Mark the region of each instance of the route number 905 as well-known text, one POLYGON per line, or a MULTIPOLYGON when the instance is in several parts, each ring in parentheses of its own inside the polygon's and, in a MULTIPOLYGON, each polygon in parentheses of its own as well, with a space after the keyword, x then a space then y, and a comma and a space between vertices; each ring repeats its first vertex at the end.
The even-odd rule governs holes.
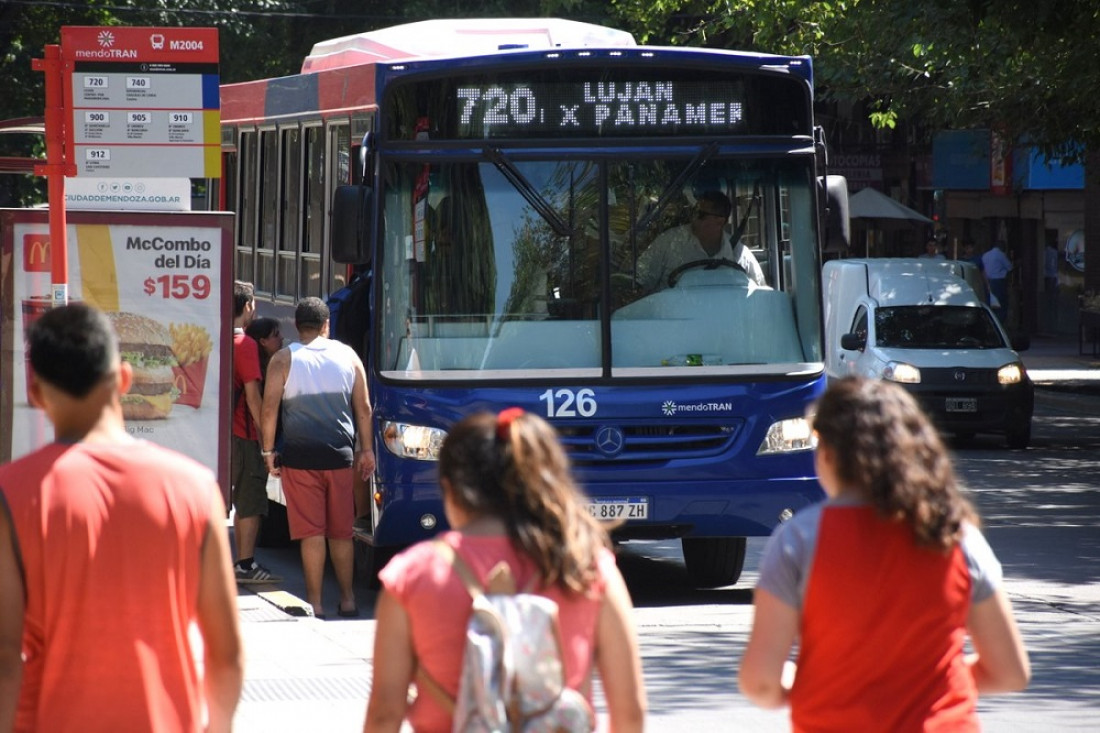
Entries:
POLYGON ((591 417, 596 414, 598 406, 593 389, 586 388, 575 391, 565 388, 556 389, 548 389, 540 395, 539 400, 546 402, 546 417, 551 418, 584 417, 591 417))

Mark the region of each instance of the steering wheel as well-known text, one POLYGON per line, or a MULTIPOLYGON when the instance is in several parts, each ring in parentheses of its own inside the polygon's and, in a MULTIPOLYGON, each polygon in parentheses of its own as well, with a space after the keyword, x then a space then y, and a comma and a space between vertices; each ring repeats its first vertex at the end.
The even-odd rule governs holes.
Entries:
POLYGON ((701 268, 707 270, 712 270, 720 267, 728 267, 741 272, 747 275, 745 270, 738 262, 723 258, 707 259, 691 261, 684 264, 674 269, 668 276, 668 284, 670 288, 675 287, 681 275, 687 270, 697 268, 701 268))

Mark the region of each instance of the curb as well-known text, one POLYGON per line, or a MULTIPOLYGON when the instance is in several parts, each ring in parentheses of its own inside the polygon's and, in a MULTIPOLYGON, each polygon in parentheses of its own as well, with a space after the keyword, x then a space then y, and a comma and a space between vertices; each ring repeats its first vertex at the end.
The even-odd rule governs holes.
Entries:
POLYGON ((254 593, 260 598, 293 617, 313 617, 312 607, 308 603, 301 599, 286 591, 280 590, 278 591, 261 591, 254 593))

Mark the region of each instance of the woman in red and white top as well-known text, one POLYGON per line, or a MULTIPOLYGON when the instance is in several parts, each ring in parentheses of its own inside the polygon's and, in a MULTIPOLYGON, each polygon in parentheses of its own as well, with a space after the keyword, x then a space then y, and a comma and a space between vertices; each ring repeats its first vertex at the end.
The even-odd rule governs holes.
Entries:
MULTIPOLYGON (((497 415, 482 412, 460 421, 449 432, 440 452, 439 469, 445 514, 452 530, 439 535, 485 585, 486 576, 502 560, 509 565, 517 587, 525 587, 536 577, 540 593, 558 602, 565 683, 587 695, 592 669, 599 673, 613 731, 641 731, 645 710, 645 692, 629 593, 617 568, 604 527, 589 515, 571 475, 569 461, 552 427, 537 416, 512 407, 497 415)), ((397 732, 406 717, 415 731, 451 731, 453 722, 441 703, 423 690, 409 707, 405 695, 421 667, 452 699, 458 689, 471 596, 447 559, 430 542, 421 542, 395 557, 379 574, 383 587, 377 603, 373 682, 365 729, 366 733, 397 732)))
POLYGON ((1024 689, 1030 676, 1028 659, 1001 583, 1001 568, 977 526, 976 514, 959 490, 950 457, 937 432, 909 393, 890 382, 847 378, 833 383, 817 404, 812 420, 817 439, 816 470, 828 501, 807 509, 777 528, 764 551, 756 593, 753 629, 740 667, 740 689, 763 708, 790 705, 794 731, 977 731, 976 695, 1024 689), (786 660, 797 640, 797 665, 786 660), (975 653, 966 655, 963 647, 968 635, 975 653))

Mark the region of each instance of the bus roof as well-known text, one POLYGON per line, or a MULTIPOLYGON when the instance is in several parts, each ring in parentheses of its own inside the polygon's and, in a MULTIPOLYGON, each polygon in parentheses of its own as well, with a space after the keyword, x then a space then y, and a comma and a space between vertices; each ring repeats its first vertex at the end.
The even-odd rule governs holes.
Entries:
POLYGON ((534 50, 590 47, 617 48, 635 46, 635 40, 630 33, 599 25, 557 18, 475 18, 426 20, 327 40, 315 44, 303 63, 301 71, 305 73, 375 62, 415 58, 475 55, 510 50, 534 50))

